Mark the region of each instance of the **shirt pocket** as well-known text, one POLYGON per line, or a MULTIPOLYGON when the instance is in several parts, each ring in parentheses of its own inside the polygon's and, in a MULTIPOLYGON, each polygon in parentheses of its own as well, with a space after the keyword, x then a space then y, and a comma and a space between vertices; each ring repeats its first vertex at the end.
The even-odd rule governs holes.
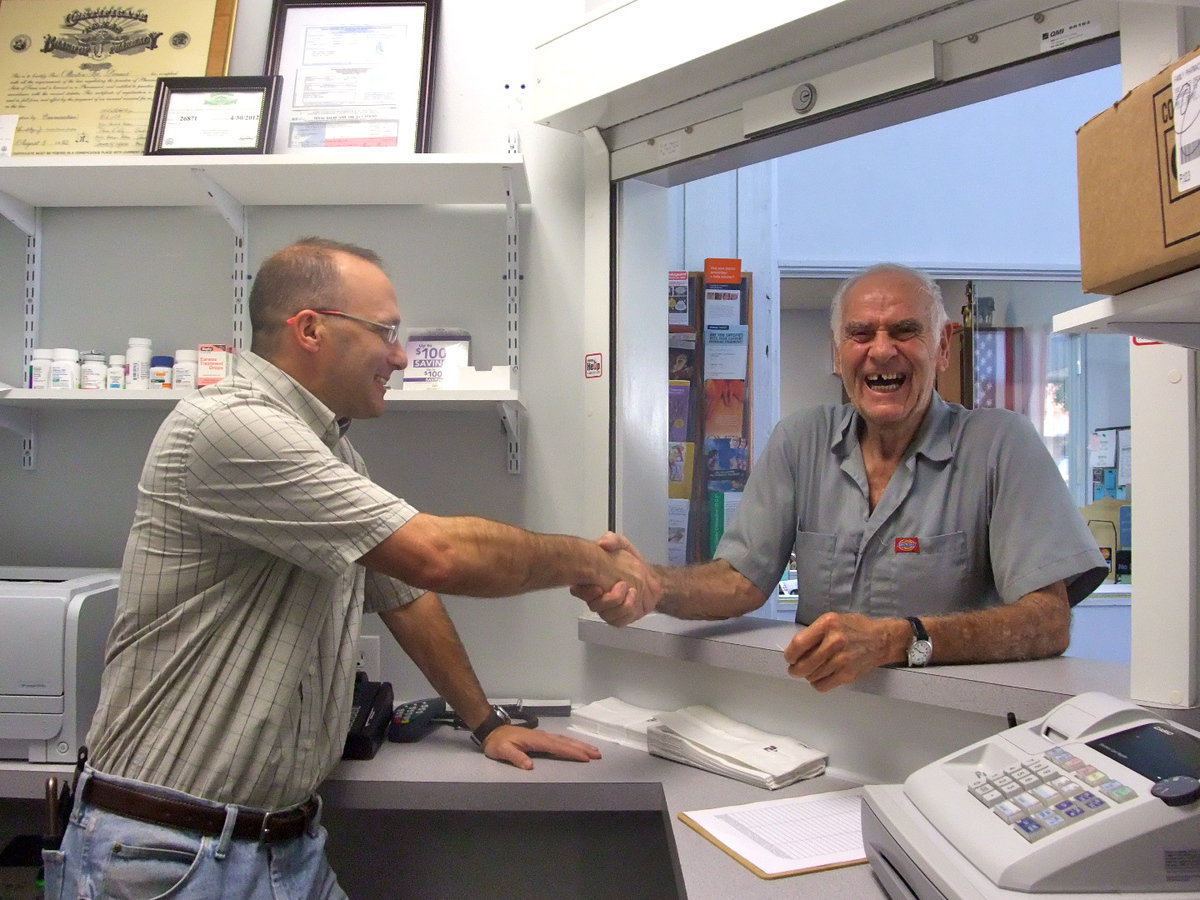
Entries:
POLYGON ((833 587, 835 581, 837 536, 833 534, 797 531, 795 542, 795 552, 797 568, 797 604, 796 623, 809 624, 822 614, 831 610, 834 604, 833 587))
POLYGON ((918 552, 892 552, 887 580, 892 585, 889 593, 899 615, 926 615, 952 612, 974 608, 978 591, 974 583, 976 579, 969 564, 967 533, 959 531, 945 534, 920 537, 918 552))

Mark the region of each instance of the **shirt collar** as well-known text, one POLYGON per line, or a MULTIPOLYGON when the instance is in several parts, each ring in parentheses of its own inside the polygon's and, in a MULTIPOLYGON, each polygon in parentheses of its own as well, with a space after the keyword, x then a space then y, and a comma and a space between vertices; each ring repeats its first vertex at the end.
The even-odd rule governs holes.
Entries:
MULTIPOLYGON (((953 417, 949 406, 935 390, 925 417, 906 456, 910 457, 920 454, 933 461, 941 461, 951 458, 953 450, 952 428, 953 417)), ((847 457, 858 445, 858 428, 861 418, 854 405, 847 403, 840 408, 840 419, 833 428, 830 449, 841 458, 847 457)))
POLYGON ((304 421, 322 441, 331 450, 342 438, 349 426, 350 419, 340 419, 311 392, 290 375, 264 358, 250 351, 244 350, 238 354, 237 371, 238 376, 245 377, 266 389, 304 421))

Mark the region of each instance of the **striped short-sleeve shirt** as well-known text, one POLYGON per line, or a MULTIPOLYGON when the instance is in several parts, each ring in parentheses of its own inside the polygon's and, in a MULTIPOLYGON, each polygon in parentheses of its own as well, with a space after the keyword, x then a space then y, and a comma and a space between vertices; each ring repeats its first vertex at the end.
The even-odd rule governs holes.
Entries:
POLYGON ((423 591, 365 569, 356 561, 404 524, 417 510, 372 482, 331 411, 284 372, 248 351, 240 356, 236 375, 180 401, 155 435, 139 483, 135 517, 124 555, 116 620, 107 645, 100 701, 88 738, 92 764, 101 772, 160 785, 216 801, 270 809, 301 802, 318 786, 340 759, 351 709, 355 651, 363 610, 376 611, 408 603, 423 591))

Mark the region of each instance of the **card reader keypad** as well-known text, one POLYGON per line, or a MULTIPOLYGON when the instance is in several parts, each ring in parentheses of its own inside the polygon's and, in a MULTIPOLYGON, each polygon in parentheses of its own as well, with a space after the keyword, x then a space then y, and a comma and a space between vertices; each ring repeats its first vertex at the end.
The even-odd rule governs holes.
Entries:
POLYGON ((1041 756, 1008 767, 1002 772, 984 775, 968 785, 969 792, 1024 838, 1032 843, 1076 822, 1137 797, 1134 790, 1061 747, 1054 747, 1041 756))

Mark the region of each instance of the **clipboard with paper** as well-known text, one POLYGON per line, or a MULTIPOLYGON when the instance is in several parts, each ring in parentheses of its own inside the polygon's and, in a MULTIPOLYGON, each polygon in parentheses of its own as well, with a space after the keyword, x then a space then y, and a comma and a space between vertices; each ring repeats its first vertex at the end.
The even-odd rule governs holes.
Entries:
POLYGON ((680 813, 679 818, 712 843, 762 878, 771 879, 865 863, 867 859, 863 841, 861 823, 861 787, 848 790, 808 795, 734 806, 680 813))

